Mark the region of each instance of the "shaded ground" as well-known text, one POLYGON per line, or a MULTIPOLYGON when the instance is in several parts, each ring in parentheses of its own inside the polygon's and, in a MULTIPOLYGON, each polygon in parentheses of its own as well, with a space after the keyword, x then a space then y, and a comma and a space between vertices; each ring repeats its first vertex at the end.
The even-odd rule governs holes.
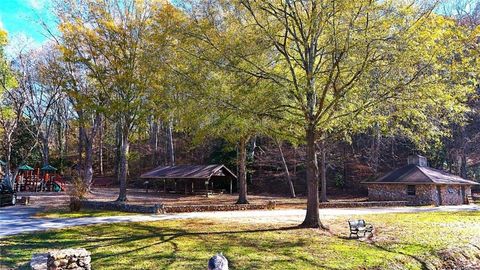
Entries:
POLYGON ((0 261, 7 267, 24 266, 33 253, 52 248, 83 247, 92 252, 93 269, 205 269, 208 258, 214 253, 222 251, 230 261, 231 269, 421 269, 445 269, 439 253, 450 248, 480 243, 480 211, 460 212, 429 212, 368 215, 364 213, 353 217, 364 217, 376 227, 375 236, 367 241, 349 240, 345 216, 333 217, 325 222, 331 227, 329 232, 311 229, 299 229, 276 223, 240 223, 209 218, 150 222, 105 224, 81 227, 8 237, 0 241, 0 261))

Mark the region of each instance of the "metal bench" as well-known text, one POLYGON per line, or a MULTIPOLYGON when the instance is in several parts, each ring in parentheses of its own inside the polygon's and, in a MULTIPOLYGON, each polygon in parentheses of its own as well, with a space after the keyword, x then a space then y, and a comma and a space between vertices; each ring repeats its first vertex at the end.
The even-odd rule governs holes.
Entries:
POLYGON ((361 233, 363 237, 364 236, 368 233, 372 234, 373 229, 373 225, 369 224, 366 223, 365 220, 361 219, 359 220, 348 220, 350 231, 350 238, 352 238, 352 236, 356 236, 356 238, 359 238, 361 233))

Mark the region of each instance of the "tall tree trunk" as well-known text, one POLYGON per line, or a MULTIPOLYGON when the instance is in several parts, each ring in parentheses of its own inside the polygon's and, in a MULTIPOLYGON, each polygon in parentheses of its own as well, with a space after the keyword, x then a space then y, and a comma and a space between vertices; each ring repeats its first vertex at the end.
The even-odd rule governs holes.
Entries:
POLYGON ((120 189, 119 187, 119 196, 117 201, 122 202, 127 202, 127 186, 128 164, 129 142, 128 138, 129 134, 128 127, 123 127, 121 135, 119 149, 120 149, 119 153, 118 176, 120 189))
POLYGON ((324 140, 323 139, 320 143, 321 156, 320 161, 320 166, 319 170, 320 174, 321 189, 320 200, 322 202, 326 202, 328 201, 327 196, 327 188, 326 169, 326 149, 324 140))
POLYGON ((370 164, 373 170, 375 176, 377 176, 379 164, 380 155, 381 135, 379 126, 376 124, 373 131, 373 135, 371 147, 370 153, 371 151, 370 160, 370 164))
POLYGON ((461 151, 461 157, 460 176, 463 178, 467 178, 467 158, 464 147, 461 151))
POLYGON ((47 136, 42 132, 40 136, 41 136, 41 140, 42 144, 41 143, 42 149, 42 165, 44 166, 49 164, 49 149, 48 140, 48 136, 47 136))
POLYGON ((85 143, 85 151, 84 172, 84 182, 89 190, 90 190, 92 182, 93 176, 93 142, 94 138, 86 138, 85 143))
POLYGON ((288 165, 285 159, 281 143, 280 141, 277 141, 277 145, 279 150, 283 166, 285 173, 286 179, 289 186, 290 192, 292 198, 296 198, 296 195, 294 186, 289 170, 288 165))
POLYGON ((306 92, 306 118, 307 124, 305 133, 307 142, 306 149, 307 154, 306 157, 307 171, 306 175, 307 187, 307 209, 305 219, 301 225, 302 227, 315 228, 323 227, 320 221, 319 212, 319 196, 318 192, 319 184, 317 174, 318 170, 318 166, 316 158, 316 139, 317 131, 316 127, 318 119, 316 119, 318 111, 323 108, 317 108, 317 93, 315 87, 315 79, 314 72, 315 58, 314 45, 305 49, 306 62, 305 73, 307 79, 307 83, 305 88, 306 92))
POLYGON ((253 163, 255 158, 255 151, 257 147, 256 140, 257 142, 257 137, 255 136, 251 141, 247 157, 249 162, 253 163))
POLYGON ((167 132, 168 146, 168 151, 169 161, 170 165, 174 166, 175 164, 175 154, 174 150, 173 133, 173 120, 171 119, 168 124, 167 132))
POLYGON ((320 221, 319 212, 319 196, 318 192, 319 186, 317 175, 316 154, 316 149, 315 140, 316 132, 314 126, 310 125, 306 130, 306 138, 307 142, 306 149, 306 160, 307 166, 306 170, 307 190, 307 209, 305 219, 301 225, 303 227, 314 228, 318 228, 322 226, 320 221))
POLYGON ((83 170, 84 166, 83 161, 83 156, 85 141, 85 129, 83 126, 83 124, 80 124, 79 128, 78 141, 78 155, 77 170, 80 177, 83 177, 83 170))
POLYGON ((159 163, 158 161, 159 157, 158 153, 159 149, 159 125, 158 120, 152 117, 150 120, 150 135, 149 133, 150 139, 149 137, 150 145, 151 150, 152 148, 151 159, 151 165, 158 165, 159 163))
POLYGON ((88 130, 84 126, 83 131, 83 145, 85 156, 83 166, 83 180, 89 191, 90 190, 93 178, 93 173, 94 153, 93 148, 97 133, 98 130, 101 123, 101 117, 98 113, 93 120, 93 122, 88 130))
POLYGON ((467 178, 467 162, 466 149, 467 139, 465 133, 465 126, 463 126, 460 128, 461 136, 460 163, 460 176, 464 178, 467 178))
POLYGON ((122 134, 121 127, 120 123, 116 123, 115 128, 115 146, 116 144, 115 150, 114 163, 113 161, 114 167, 114 174, 117 180, 117 183, 120 183, 119 172, 120 155, 121 147, 122 134))
POLYGON ((104 142, 104 127, 103 118, 102 116, 99 120, 99 161, 99 171, 100 175, 104 176, 103 154, 104 142))
POLYGON ((13 178, 12 180, 11 167, 11 161, 12 145, 11 134, 7 134, 6 139, 6 143, 5 141, 6 146, 5 161, 6 162, 5 169, 4 179, 6 180, 5 182, 9 187, 13 189, 14 187, 15 179, 13 178))
POLYGON ((65 144, 64 139, 65 141, 65 130, 64 125, 60 120, 58 121, 57 122, 57 133, 58 137, 57 138, 58 144, 58 148, 60 160, 60 169, 59 167, 60 173, 64 174, 63 173, 64 162, 65 156, 65 147, 64 149, 65 144))
POLYGON ((239 140, 239 144, 238 146, 239 150, 238 161, 237 159, 238 169, 238 179, 239 187, 238 185, 239 192, 239 196, 237 201, 236 204, 248 204, 247 193, 246 167, 247 151, 246 146, 248 139, 248 137, 244 137, 239 140))
POLYGON ((343 156, 342 160, 343 160, 342 166, 343 164, 343 170, 342 172, 343 182, 342 188, 344 191, 347 186, 347 148, 344 143, 343 145, 342 143, 343 152, 343 156))

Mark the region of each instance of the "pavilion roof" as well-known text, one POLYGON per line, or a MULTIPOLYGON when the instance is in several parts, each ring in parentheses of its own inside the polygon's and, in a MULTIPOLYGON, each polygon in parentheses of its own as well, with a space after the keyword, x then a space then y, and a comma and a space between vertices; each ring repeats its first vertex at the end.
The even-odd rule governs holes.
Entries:
POLYGON ((150 178, 173 179, 203 179, 207 180, 214 176, 222 176, 236 178, 235 174, 232 173, 225 165, 186 165, 164 166, 160 166, 152 170, 141 175, 141 178, 150 178))

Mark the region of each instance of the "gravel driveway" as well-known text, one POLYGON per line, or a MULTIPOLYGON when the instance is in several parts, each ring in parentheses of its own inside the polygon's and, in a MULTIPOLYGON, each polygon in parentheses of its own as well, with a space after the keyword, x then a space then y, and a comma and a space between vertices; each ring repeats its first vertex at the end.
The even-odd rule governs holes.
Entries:
MULTIPOLYGON (((236 222, 255 223, 274 223, 297 224, 301 223, 305 214, 305 210, 294 209, 282 210, 260 210, 238 211, 214 212, 181 213, 177 214, 113 216, 107 217, 95 217, 73 218, 68 219, 62 218, 37 218, 32 215, 41 209, 30 206, 14 206, 8 207, 0 208, 0 238, 5 236, 18 234, 26 232, 65 228, 75 226, 107 223, 130 222, 145 222, 165 220, 186 219, 217 219, 226 220, 230 219, 236 222)), ((371 208, 337 209, 320 209, 320 214, 322 219, 329 219, 344 216, 347 218, 353 215, 360 215, 390 213, 426 212, 441 211, 480 211, 480 206, 476 205, 462 205, 460 206, 422 207, 393 207, 371 208)))

